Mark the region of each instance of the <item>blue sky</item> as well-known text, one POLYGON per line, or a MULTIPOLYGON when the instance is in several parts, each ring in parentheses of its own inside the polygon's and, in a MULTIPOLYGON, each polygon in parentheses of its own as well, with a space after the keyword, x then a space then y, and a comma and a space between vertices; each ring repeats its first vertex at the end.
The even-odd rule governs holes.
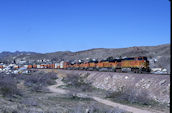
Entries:
POLYGON ((94 48, 119 48, 137 46, 150 46, 162 44, 170 43, 170 4, 169 0, 0 0, 0 52, 5 51, 31 51, 45 53, 45 52, 66 51, 76 51, 89 49, 94 48))

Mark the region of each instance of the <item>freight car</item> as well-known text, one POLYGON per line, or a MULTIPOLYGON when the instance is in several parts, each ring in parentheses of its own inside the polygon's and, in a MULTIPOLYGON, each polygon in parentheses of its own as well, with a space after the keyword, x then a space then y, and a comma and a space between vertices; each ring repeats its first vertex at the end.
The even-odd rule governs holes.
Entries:
POLYGON ((3 67, 4 66, 0 65, 0 68, 3 69, 3 67))

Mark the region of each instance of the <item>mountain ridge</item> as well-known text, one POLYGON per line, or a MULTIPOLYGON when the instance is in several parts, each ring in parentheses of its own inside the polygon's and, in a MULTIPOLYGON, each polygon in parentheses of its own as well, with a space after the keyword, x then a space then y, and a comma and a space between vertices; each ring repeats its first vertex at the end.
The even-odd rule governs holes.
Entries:
POLYGON ((75 52, 69 51, 60 51, 48 53, 44 53, 28 52, 22 52, 18 51, 13 53, 14 52, 1 52, 0 55, 0 62, 9 63, 14 62, 12 61, 17 60, 19 61, 24 60, 31 64, 36 63, 37 63, 38 60, 44 60, 44 59, 49 61, 49 63, 54 63, 59 62, 63 60, 64 61, 84 60, 85 60, 88 58, 96 59, 98 60, 102 60, 107 58, 111 56, 115 58, 120 56, 125 57, 132 57, 143 56, 147 56, 150 62, 150 67, 158 67, 165 68, 169 70, 170 70, 170 58, 171 60, 170 51, 170 44, 161 44, 163 45, 153 46, 136 46, 125 48, 96 48, 85 50, 75 52))
POLYGON ((167 46, 172 44, 168 43, 165 43, 167 44, 161 44, 153 46, 130 46, 132 47, 128 46, 130 47, 116 48, 93 48, 84 50, 74 51, 69 51, 71 50, 67 51, 59 51, 51 52, 43 53, 31 51, 20 51, 16 50, 15 52, 8 51, 4 51, 0 52, 0 54, 5 53, 33 53, 46 54, 52 53, 63 52, 69 52, 73 53, 87 51, 95 50, 100 49, 123 49, 127 48, 140 47, 150 47, 163 46, 167 46))

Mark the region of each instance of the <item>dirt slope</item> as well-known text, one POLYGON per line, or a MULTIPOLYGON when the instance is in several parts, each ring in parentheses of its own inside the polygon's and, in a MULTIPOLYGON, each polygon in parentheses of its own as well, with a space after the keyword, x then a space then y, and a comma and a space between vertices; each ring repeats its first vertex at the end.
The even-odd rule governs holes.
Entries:
MULTIPOLYGON (((125 105, 124 105, 117 103, 104 99, 100 98, 96 96, 89 96, 83 93, 78 93, 74 94, 77 95, 81 97, 84 97, 93 99, 101 103, 114 107, 118 107, 119 109, 123 109, 130 112, 135 113, 161 113, 163 112, 157 111, 151 111, 140 109, 133 107, 125 105)), ((59 88, 56 88, 60 86, 60 85, 64 85, 63 84, 60 80, 55 81, 58 83, 55 85, 50 86, 48 87, 51 92, 55 93, 66 94, 70 93, 70 91, 59 88)))
POLYGON ((125 89, 123 88, 127 88, 133 90, 136 94, 140 94, 140 92, 142 92, 144 93, 146 97, 159 102, 162 103, 169 105, 170 103, 170 75, 165 75, 147 74, 141 74, 123 73, 107 72, 89 71, 85 71, 67 70, 56 70, 58 69, 50 70, 45 70, 47 69, 41 71, 46 71, 50 72, 52 71, 56 73, 58 73, 59 76, 65 76, 69 74, 75 74, 80 76, 84 76, 86 77, 85 82, 88 82, 92 84, 92 86, 109 91, 119 91, 125 89))

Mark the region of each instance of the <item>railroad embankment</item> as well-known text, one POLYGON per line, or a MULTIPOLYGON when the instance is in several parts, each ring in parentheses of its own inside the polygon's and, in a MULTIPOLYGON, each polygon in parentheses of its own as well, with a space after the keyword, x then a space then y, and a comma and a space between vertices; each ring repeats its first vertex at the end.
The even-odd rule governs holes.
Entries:
POLYGON ((142 74, 124 73, 104 72, 91 71, 87 71, 69 70, 50 70, 42 69, 42 71, 53 72, 51 71, 58 73, 59 76, 64 77, 71 74, 76 75, 80 75, 78 76, 84 77, 85 82, 91 83, 91 85, 97 88, 103 89, 109 91, 115 92, 119 92, 128 91, 128 93, 131 93, 135 95, 136 96, 140 95, 146 98, 148 98, 155 101, 169 105, 170 101, 170 75, 166 75, 146 74, 142 74))

